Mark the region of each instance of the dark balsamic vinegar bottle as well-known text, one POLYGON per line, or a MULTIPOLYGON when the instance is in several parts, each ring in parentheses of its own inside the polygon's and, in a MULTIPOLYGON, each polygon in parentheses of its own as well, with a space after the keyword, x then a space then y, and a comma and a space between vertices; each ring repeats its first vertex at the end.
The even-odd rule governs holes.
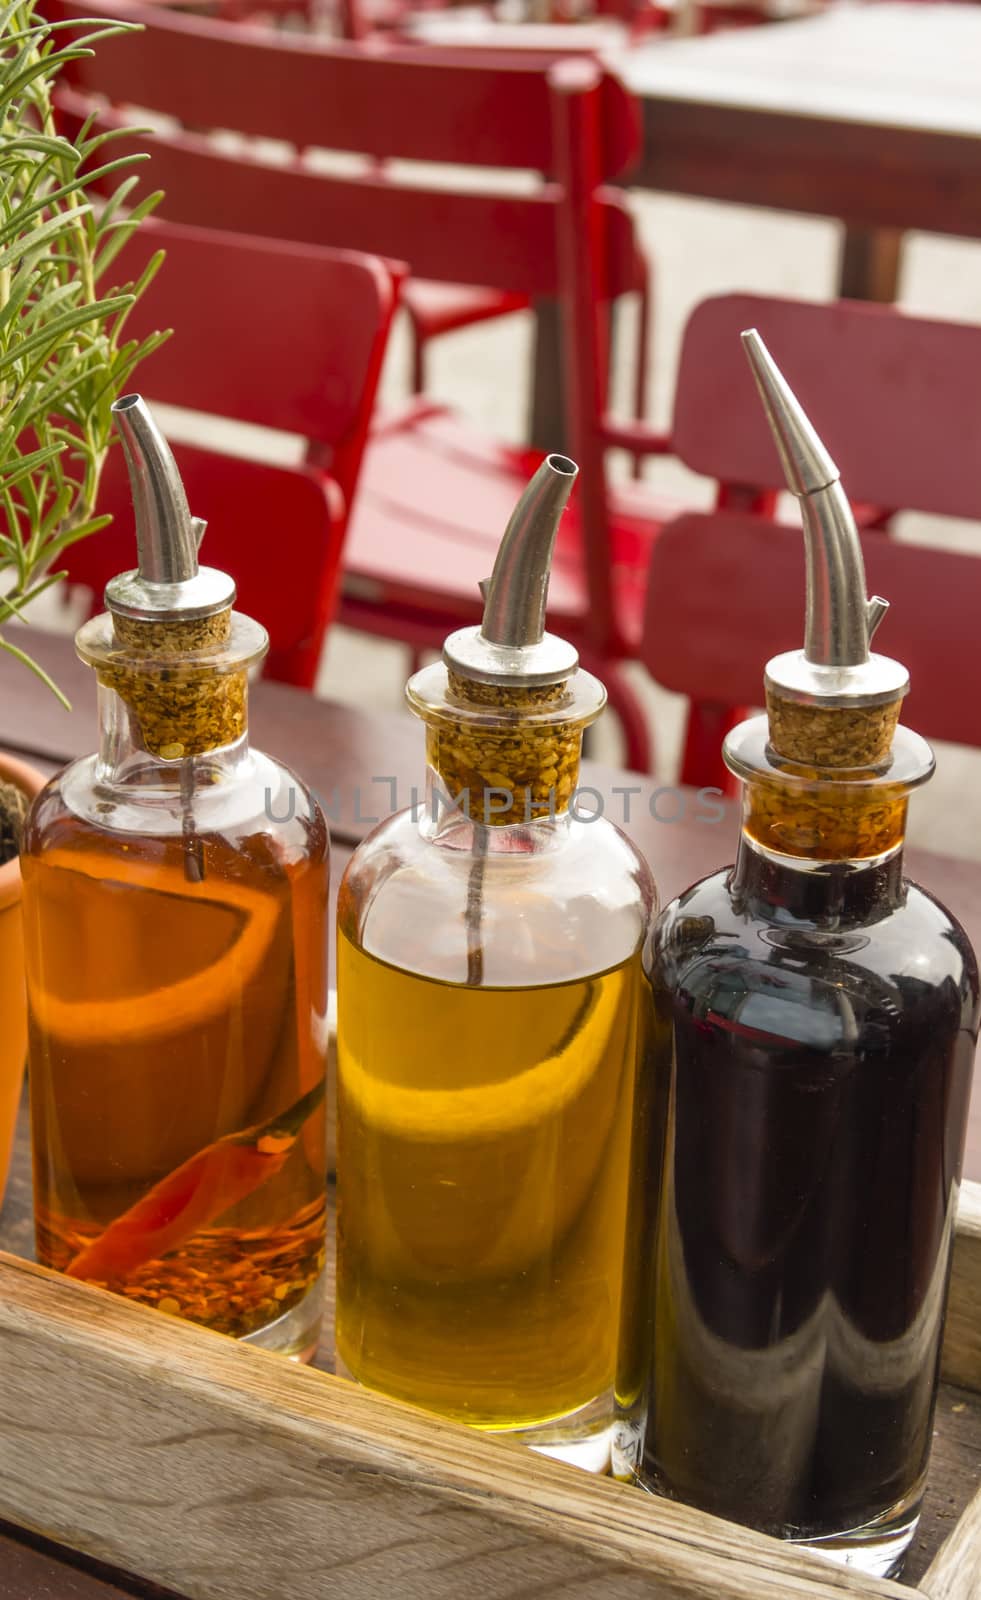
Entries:
POLYGON ((897 1570, 916 1527, 929 1451, 954 1220, 979 1014, 977 966, 965 932, 938 902, 904 876, 902 850, 908 794, 934 769, 930 747, 896 722, 909 679, 901 666, 868 650, 886 603, 866 598, 860 541, 835 468, 755 332, 743 336, 792 489, 801 501, 807 551, 808 611, 805 649, 775 658, 766 671, 767 714, 743 724, 726 741, 726 762, 745 784, 742 834, 735 865, 699 883, 666 908, 652 930, 644 962, 653 997, 652 1044, 637 1111, 626 1303, 617 1391, 622 1411, 616 1469, 652 1489, 881 1575, 897 1570))

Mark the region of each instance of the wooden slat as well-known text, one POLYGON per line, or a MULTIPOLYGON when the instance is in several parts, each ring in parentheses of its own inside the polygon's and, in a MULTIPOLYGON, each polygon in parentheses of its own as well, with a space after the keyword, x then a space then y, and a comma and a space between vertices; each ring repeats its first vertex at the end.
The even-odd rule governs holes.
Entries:
POLYGON ((943 1374, 946 1381, 981 1392, 981 1183, 965 1182, 961 1188, 943 1358, 943 1374))
MULTIPOLYGON (((977 1446, 981 1435, 981 1399, 966 1390, 944 1384, 939 1395, 930 1468, 922 1517, 904 1569, 903 1583, 916 1585, 966 1508, 981 1481, 981 1455, 977 1446)), ((5 1206, 0 1214, 0 1247, 31 1259, 29 1145, 26 1114, 21 1120, 15 1164, 5 1206)), ((51 1564, 59 1559, 57 1550, 46 1552, 36 1567, 28 1563, 25 1580, 14 1587, 8 1600, 48 1600, 48 1591, 33 1582, 33 1572, 44 1574, 46 1561, 52 1587, 61 1572, 51 1564)), ((324 1332, 314 1362, 322 1371, 333 1372, 334 1358, 332 1335, 333 1315, 331 1225, 328 1246, 328 1288, 324 1332)), ((144 1580, 124 1579, 100 1566, 95 1576, 123 1587, 126 1593, 144 1593, 144 1580)), ((3 1544, 0 1539, 0 1572, 6 1573, 3 1544)), ((60 1585, 54 1592, 62 1600, 60 1585)))
POLYGON ((922 1592, 933 1600, 976 1600, 981 1590, 981 1491, 979 1491, 952 1533, 923 1577, 920 1587, 922 1592))
POLYGON ((0 1516, 199 1599, 320 1600, 340 1584, 348 1600, 367 1600, 388 1593, 405 1600, 558 1600, 588 1593, 593 1600, 793 1600, 902 1600, 910 1591, 827 1565, 820 1558, 609 1481, 598 1480, 329 1377, 236 1344, 11 1257, 0 1257, 0 1516))

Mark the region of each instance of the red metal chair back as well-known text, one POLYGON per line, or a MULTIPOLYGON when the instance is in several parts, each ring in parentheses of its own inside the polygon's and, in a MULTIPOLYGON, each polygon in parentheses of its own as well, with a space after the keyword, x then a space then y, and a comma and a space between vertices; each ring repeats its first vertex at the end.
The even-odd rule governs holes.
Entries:
MULTIPOLYGON (((741 329, 757 326, 837 462, 849 497, 902 509, 981 519, 981 328, 908 316, 891 308, 844 302, 828 305, 733 295, 707 301, 694 311, 683 341, 675 404, 674 446, 686 465, 748 493, 784 486, 779 462, 739 340, 741 329)), ((700 785, 724 780, 718 746, 738 707, 761 703, 763 665, 771 655, 802 644, 804 610, 804 552, 800 528, 721 510, 703 515, 685 515, 663 529, 653 548, 641 655, 656 681, 693 701, 682 780, 700 785)), ((981 564, 975 556, 901 542, 872 533, 863 538, 870 591, 885 594, 893 607, 882 626, 878 647, 909 665, 914 686, 903 719, 929 736, 981 745, 981 692, 976 653, 977 616, 981 601, 981 564)))
MULTIPOLYGON (((373 48, 189 16, 134 0, 110 0, 100 15, 140 24, 141 32, 100 40, 97 52, 68 65, 68 79, 78 90, 103 96, 114 105, 135 105, 174 117, 186 127, 229 129, 254 136, 284 140, 300 149, 321 148, 387 158, 549 172, 552 168, 553 136, 549 98, 542 69, 553 57, 502 55, 481 51, 477 60, 459 49, 373 48)), ((603 128, 602 166, 607 177, 620 173, 635 153, 639 133, 634 103, 613 75, 603 75, 603 94, 609 105, 603 128)), ((82 0, 48 0, 44 10, 49 21, 83 21, 89 13, 82 0)))
MULTIPOLYGON (((312 685, 327 623, 336 604, 343 536, 354 495, 401 271, 374 258, 150 222, 145 223, 112 265, 117 283, 135 279, 154 250, 163 246, 167 258, 127 324, 135 336, 173 326, 175 334, 140 367, 136 383, 150 399, 306 438, 317 463, 285 468, 179 444, 175 447, 194 513, 208 519, 207 561, 236 574, 241 608, 260 619, 270 632, 269 675, 306 686, 312 685)), ((133 564, 132 520, 121 452, 113 451, 101 486, 99 510, 114 513, 112 528, 67 550, 65 561, 71 580, 91 586, 98 600, 107 578, 133 564)))
MULTIPOLYGON (((560 299, 566 324, 564 385, 569 449, 580 463, 585 553, 590 589, 590 631, 600 652, 616 639, 604 474, 607 304, 637 284, 634 229, 624 197, 604 184, 627 167, 640 146, 637 106, 617 80, 588 59, 574 57, 551 67, 538 57, 411 48, 375 49, 291 37, 110 0, 106 14, 140 22, 144 32, 100 41, 96 54, 71 64, 72 93, 61 96, 64 111, 78 120, 91 109, 90 95, 167 114, 194 129, 222 128, 371 157, 549 173, 552 181, 523 193, 508 187, 465 189, 458 181, 397 185, 375 170, 330 175, 295 162, 275 166, 224 154, 204 133, 144 133, 115 147, 150 150, 152 181, 165 190, 167 216, 181 222, 349 247, 404 259, 418 277, 560 299)), ((48 0, 51 16, 81 19, 87 10, 78 0, 48 0)), ((101 116, 106 127, 133 119, 113 110, 101 116)))
MULTIPOLYGON (((654 545, 643 657, 656 681, 704 706, 737 707, 762 703, 764 662, 780 651, 801 648, 804 625, 804 560, 801 530, 753 516, 718 512, 684 515, 665 528, 654 545)), ((862 535, 869 590, 887 597, 891 607, 876 637, 876 648, 902 661, 910 670, 913 688, 904 706, 903 721, 930 737, 981 746, 981 673, 978 666, 977 619, 981 601, 981 562, 975 555, 897 541, 873 533, 862 535)), ((708 781, 696 773, 685 781, 708 781)))
POLYGON ((779 463, 739 339, 741 329, 757 326, 838 464, 852 500, 952 516, 981 517, 981 328, 911 316, 889 306, 845 301, 827 304, 749 295, 727 295, 705 301, 693 311, 683 338, 674 405, 672 449, 689 467, 726 485, 783 488, 779 463))

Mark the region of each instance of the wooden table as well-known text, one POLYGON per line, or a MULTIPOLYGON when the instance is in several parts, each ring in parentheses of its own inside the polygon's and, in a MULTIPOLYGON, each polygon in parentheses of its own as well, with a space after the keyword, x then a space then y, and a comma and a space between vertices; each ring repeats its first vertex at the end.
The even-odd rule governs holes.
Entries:
MULTIPOLYGON (((410 802, 412 785, 421 781, 424 754, 420 728, 407 717, 360 714, 277 684, 259 684, 252 697, 251 726, 256 743, 290 764, 312 785, 332 813, 335 888, 345 860, 385 807, 394 782, 401 804, 410 802)), ((600 791, 609 814, 621 816, 629 798, 629 831, 649 858, 665 901, 698 877, 732 858, 738 819, 732 806, 717 825, 697 821, 691 791, 658 792, 655 782, 586 763, 582 781, 600 791), (677 822, 659 821, 651 814, 652 801, 664 818, 685 812, 677 822)), ((92 748, 96 727, 94 679, 76 660, 69 640, 31 633, 31 650, 71 697, 75 709, 67 715, 44 688, 8 657, 0 655, 0 746, 50 770, 92 748)), ((166 1600, 164 1592, 0 1527, 0 1600, 120 1600, 121 1595, 166 1600)), ((981 1422, 981 1398, 947 1387, 942 1393, 928 1504, 908 1573, 918 1577, 981 1478, 975 1444, 981 1422)), ((981 866, 910 851, 910 870, 946 901, 981 948, 981 866)), ((22 1116, 10 1186, 0 1218, 0 1248, 26 1255, 31 1251, 29 1159, 26 1119, 22 1116)), ((981 1105, 976 1105, 969 1138, 968 1175, 981 1178, 981 1105)), ((324 1343, 323 1362, 330 1364, 329 1343, 324 1343)), ((0 1460, 0 1473, 12 1467, 0 1460)))
MULTIPOLYGON (((845 0, 812 17, 686 39, 655 38, 643 45, 611 49, 606 57, 643 106, 643 144, 640 162, 624 176, 628 186, 839 219, 844 225, 837 289, 845 297, 892 303, 897 299, 902 233, 912 229, 981 239, 981 6, 966 4, 879 3, 851 5, 845 0)), ((566 430, 559 383, 560 339, 555 311, 549 306, 539 311, 530 439, 544 448, 559 449, 566 430)))
POLYGON ((907 228, 981 239, 981 9, 974 5, 897 3, 880 4, 836 4, 817 17, 686 40, 653 42, 625 53, 614 63, 644 107, 644 148, 640 168, 630 175, 631 183, 654 190, 838 218, 847 223, 839 289, 846 296, 894 301, 900 236, 907 228))
POLYGON ((538 30, 471 21, 464 29, 452 13, 428 13, 418 29, 427 44, 482 41, 513 50, 523 41, 529 48, 594 49, 604 56, 642 103, 644 127, 641 161, 625 177, 633 187, 841 219, 847 226, 839 289, 847 296, 893 301, 899 235, 912 229, 981 239, 981 9, 977 5, 889 0, 885 3, 851 4, 844 0, 816 14, 771 25, 684 39, 656 37, 638 46, 606 41, 601 29, 566 27, 538 30))

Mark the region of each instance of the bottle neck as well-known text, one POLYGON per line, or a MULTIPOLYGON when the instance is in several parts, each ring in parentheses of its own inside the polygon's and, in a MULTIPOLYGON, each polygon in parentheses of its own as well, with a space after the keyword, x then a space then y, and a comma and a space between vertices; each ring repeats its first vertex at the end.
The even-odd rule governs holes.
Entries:
POLYGON ((904 882, 903 848, 901 839, 884 857, 818 862, 801 857, 782 857, 764 849, 744 826, 730 880, 730 893, 737 907, 751 915, 784 916, 793 921, 822 925, 863 924, 901 902, 904 882))
POLYGON ((426 723, 427 766, 442 788, 446 805, 461 812, 471 822, 486 825, 490 830, 527 826, 541 819, 551 821, 566 814, 578 783, 583 731, 583 721, 521 722, 507 723, 488 717, 485 724, 434 718, 426 723))
POLYGON ((843 768, 789 760, 774 753, 767 718, 760 716, 739 725, 726 738, 724 753, 728 766, 743 782, 743 830, 737 862, 730 879, 731 893, 765 915, 774 910, 816 922, 869 919, 877 910, 896 903, 903 894, 903 850, 909 795, 933 773, 933 752, 919 736, 899 725, 886 758, 876 767, 843 768))
POLYGON ((568 837, 572 820, 567 801, 548 810, 525 808, 519 821, 516 815, 518 807, 510 790, 489 786, 474 799, 471 793, 449 790, 444 773, 429 763, 427 767, 425 798, 417 812, 418 827, 424 838, 443 847, 479 856, 512 856, 536 854, 556 848, 568 837))
POLYGON ((193 753, 182 759, 177 752, 168 757, 147 749, 136 713, 116 691, 100 680, 98 688, 99 724, 99 743, 96 772, 98 782, 114 789, 168 791, 180 791, 187 783, 187 773, 192 768, 195 785, 212 784, 235 776, 243 771, 249 760, 247 716, 247 695, 243 692, 240 721, 242 730, 237 738, 214 749, 193 753))

